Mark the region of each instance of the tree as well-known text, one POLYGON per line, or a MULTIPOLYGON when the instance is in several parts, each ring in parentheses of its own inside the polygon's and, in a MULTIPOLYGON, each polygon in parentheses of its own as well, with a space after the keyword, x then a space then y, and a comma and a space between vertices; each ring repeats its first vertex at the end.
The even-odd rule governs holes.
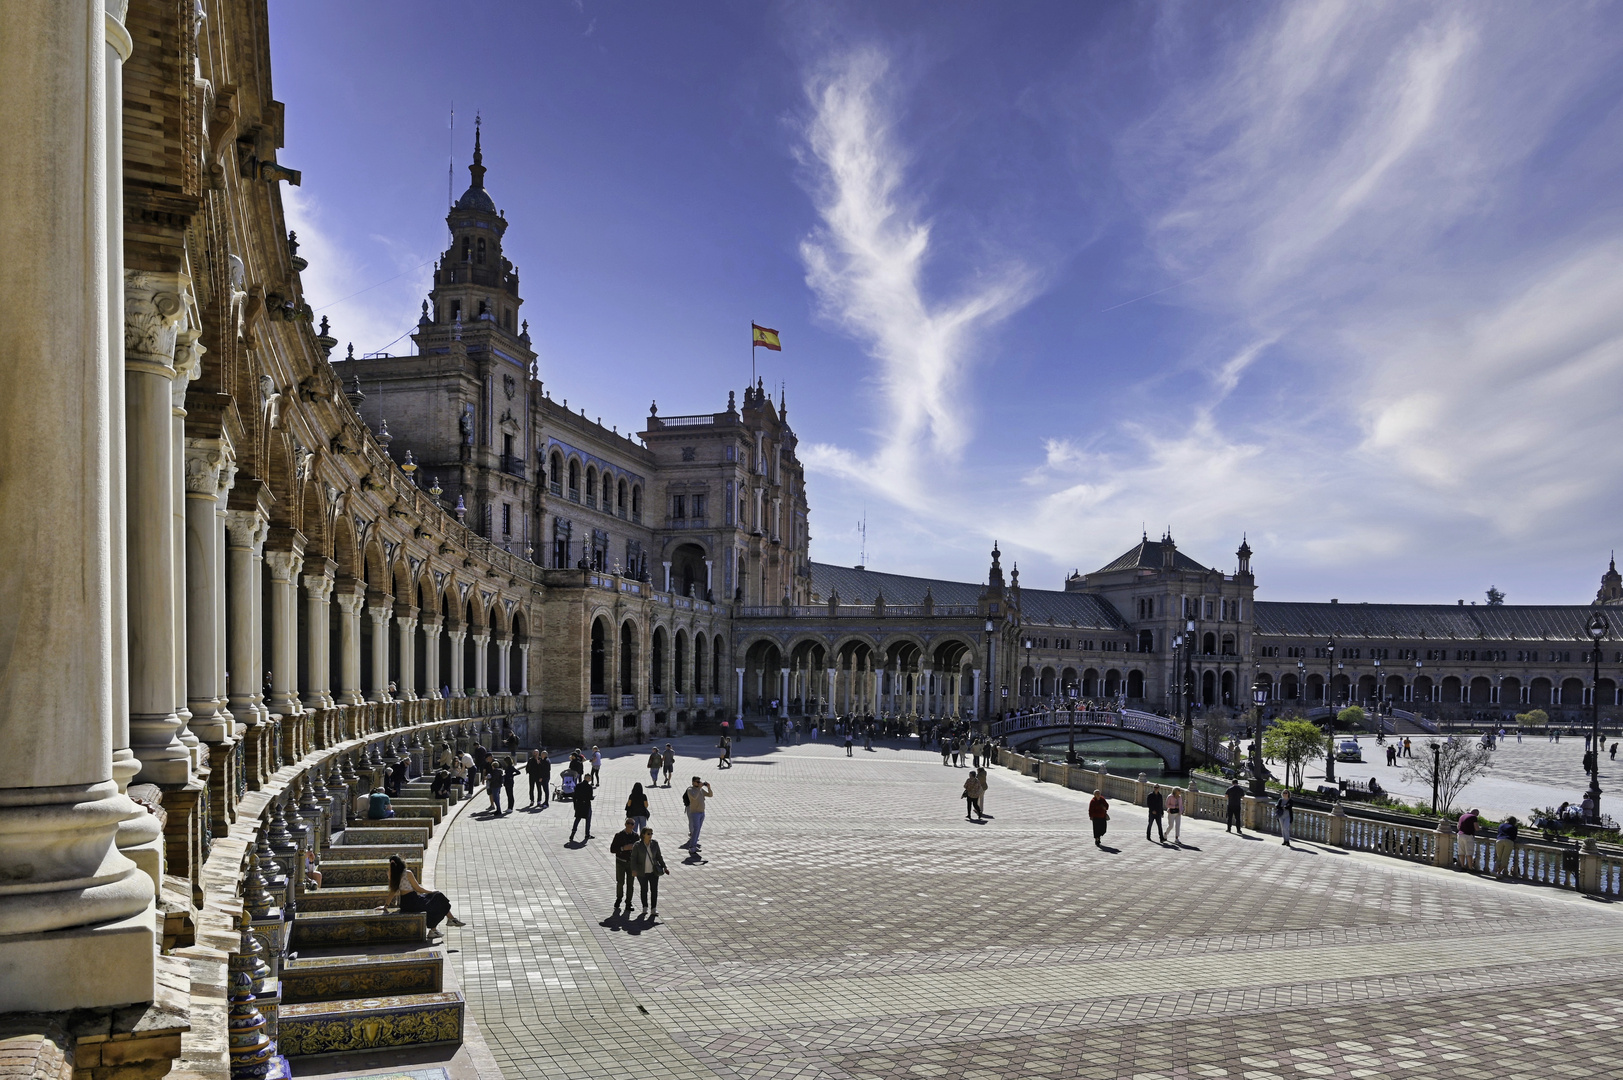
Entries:
POLYGON ((1301 789, 1303 766, 1307 761, 1324 754, 1327 740, 1319 725, 1302 717, 1277 718, 1263 733, 1263 752, 1266 757, 1284 764, 1286 771, 1286 783, 1301 789))
POLYGON ((1486 597, 1489 606, 1499 606, 1503 605, 1505 597, 1504 593, 1495 587, 1489 587, 1486 591, 1486 597))
POLYGON ((1515 721, 1520 727, 1540 728, 1545 727, 1549 720, 1548 714, 1543 709, 1533 709, 1526 713, 1516 714, 1515 721))
POLYGON ((1364 709, 1357 705, 1350 705, 1340 711, 1337 715, 1337 724, 1344 729, 1361 729, 1366 721, 1366 714, 1364 709))
POLYGON ((1401 776, 1407 781, 1418 781, 1429 787, 1436 783, 1438 811, 1445 816, 1452 815, 1458 798, 1473 780, 1487 773, 1492 767, 1493 750, 1475 738, 1462 739, 1450 737, 1439 743, 1432 741, 1412 758, 1407 760, 1401 776), (1431 750, 1432 746, 1439 747, 1435 757, 1431 750))

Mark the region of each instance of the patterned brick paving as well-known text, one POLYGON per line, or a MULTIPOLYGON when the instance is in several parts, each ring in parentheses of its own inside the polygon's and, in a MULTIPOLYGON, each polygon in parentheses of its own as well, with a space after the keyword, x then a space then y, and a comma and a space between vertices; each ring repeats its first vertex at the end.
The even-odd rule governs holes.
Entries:
POLYGON ((607 761, 593 844, 567 848, 568 810, 460 820, 446 837, 436 878, 471 925, 447 940, 475 1016, 508 1077, 713 1077, 785 1080, 950 1077, 1242 1078, 1418 1076, 1539 1077, 1623 1076, 1623 914, 1610 905, 1544 889, 1495 883, 1394 860, 1228 835, 1210 822, 1186 825, 1183 850, 1145 843, 1140 810, 1117 806, 1105 853, 1089 842, 1083 797, 994 769, 985 826, 962 821, 962 772, 941 767, 939 756, 892 750, 849 758, 832 745, 772 749, 751 739, 731 772, 685 758, 676 775, 702 774, 715 785, 702 862, 681 862, 685 826, 677 789, 650 791, 654 826, 674 870, 662 885, 660 922, 612 920, 613 872, 606 845, 632 782, 646 778, 636 754, 607 761))

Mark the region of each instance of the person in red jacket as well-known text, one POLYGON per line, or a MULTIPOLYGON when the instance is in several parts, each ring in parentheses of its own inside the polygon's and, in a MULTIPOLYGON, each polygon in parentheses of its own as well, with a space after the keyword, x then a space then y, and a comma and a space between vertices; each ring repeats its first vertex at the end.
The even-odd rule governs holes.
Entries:
POLYGON ((1103 795, 1102 790, 1096 789, 1089 805, 1088 814, 1092 823, 1095 846, 1103 847, 1102 840, 1106 832, 1109 818, 1108 803, 1103 795))

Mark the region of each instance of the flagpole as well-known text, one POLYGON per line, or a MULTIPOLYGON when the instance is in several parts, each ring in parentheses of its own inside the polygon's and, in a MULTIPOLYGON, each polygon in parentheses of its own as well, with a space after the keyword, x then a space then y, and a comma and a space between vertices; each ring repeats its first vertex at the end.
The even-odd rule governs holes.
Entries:
POLYGON ((756 348, 754 326, 752 321, 751 332, 751 368, 752 374, 749 387, 752 391, 756 381, 756 348))

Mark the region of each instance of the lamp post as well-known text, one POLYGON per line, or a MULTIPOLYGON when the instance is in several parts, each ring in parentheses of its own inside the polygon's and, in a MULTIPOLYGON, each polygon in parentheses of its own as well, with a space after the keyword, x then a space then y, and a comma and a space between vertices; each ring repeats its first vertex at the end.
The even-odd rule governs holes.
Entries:
MULTIPOLYGON (((1183 718, 1183 701, 1182 654, 1184 643, 1184 638, 1182 634, 1178 634, 1171 640, 1174 654, 1172 676, 1176 681, 1176 695, 1170 703, 1173 707, 1176 715, 1181 719, 1183 718)), ((1174 685, 1173 681, 1169 680, 1169 691, 1174 685)))
POLYGON ((1079 764, 1075 748, 1075 732, 1074 728, 1076 707, 1075 692, 1073 688, 1069 701, 1068 743, 1067 764, 1072 765, 1079 764))
MULTIPOLYGON (((1379 716, 1381 703, 1384 699, 1381 668, 1382 662, 1378 657, 1373 660, 1376 681, 1375 692, 1375 711, 1379 716)), ((1380 724, 1377 720, 1377 728, 1380 724)))
POLYGON ((1418 679, 1421 675, 1423 668, 1423 661, 1416 659, 1415 664, 1415 673, 1413 687, 1411 694, 1411 704, 1418 704, 1418 679))
POLYGON ((1184 729, 1191 727, 1191 708, 1194 689, 1194 674, 1192 664, 1192 657, 1195 647, 1195 624, 1193 620, 1187 620, 1184 634, 1182 636, 1184 643, 1181 676, 1182 717, 1184 729))
POLYGON ((1435 816, 1438 812, 1439 777, 1440 771, 1440 743, 1432 739, 1429 743, 1433 756, 1432 812, 1435 816))
POLYGON ((1333 783, 1335 779, 1335 708, 1333 700, 1333 684, 1334 672, 1337 666, 1335 660, 1336 641, 1332 637, 1326 644, 1327 665, 1326 688, 1325 693, 1327 708, 1327 728, 1328 734, 1325 772, 1324 777, 1327 783, 1333 783))
POLYGON ((985 622, 985 629, 987 648, 986 675, 986 718, 989 731, 994 709, 993 684, 995 680, 995 654, 994 621, 989 617, 985 622))
POLYGON ((1602 793, 1598 778, 1600 754, 1599 731, 1599 695, 1598 688, 1600 653, 1600 643, 1610 632, 1609 622, 1603 612, 1597 609, 1593 614, 1586 628, 1592 643, 1591 651, 1594 673, 1592 696, 1592 726, 1590 782, 1588 794, 1592 809, 1589 824, 1598 824, 1600 817, 1600 798, 1602 793))
POLYGON ((1253 731, 1252 758, 1252 774, 1250 782, 1251 796, 1262 799, 1266 794, 1266 783, 1263 773, 1262 742, 1262 711, 1267 698, 1267 690, 1259 680, 1253 684, 1252 693, 1255 709, 1255 719, 1253 731))
POLYGON ((1305 660, 1299 658, 1296 665, 1298 669, 1297 698, 1298 703, 1305 701, 1305 660))
POLYGON ((1026 669, 1031 672, 1032 680, 1025 695, 1025 708, 1029 710, 1033 699, 1036 694, 1036 675, 1031 666, 1031 654, 1033 647, 1033 638, 1024 638, 1024 646, 1026 653, 1026 669))

